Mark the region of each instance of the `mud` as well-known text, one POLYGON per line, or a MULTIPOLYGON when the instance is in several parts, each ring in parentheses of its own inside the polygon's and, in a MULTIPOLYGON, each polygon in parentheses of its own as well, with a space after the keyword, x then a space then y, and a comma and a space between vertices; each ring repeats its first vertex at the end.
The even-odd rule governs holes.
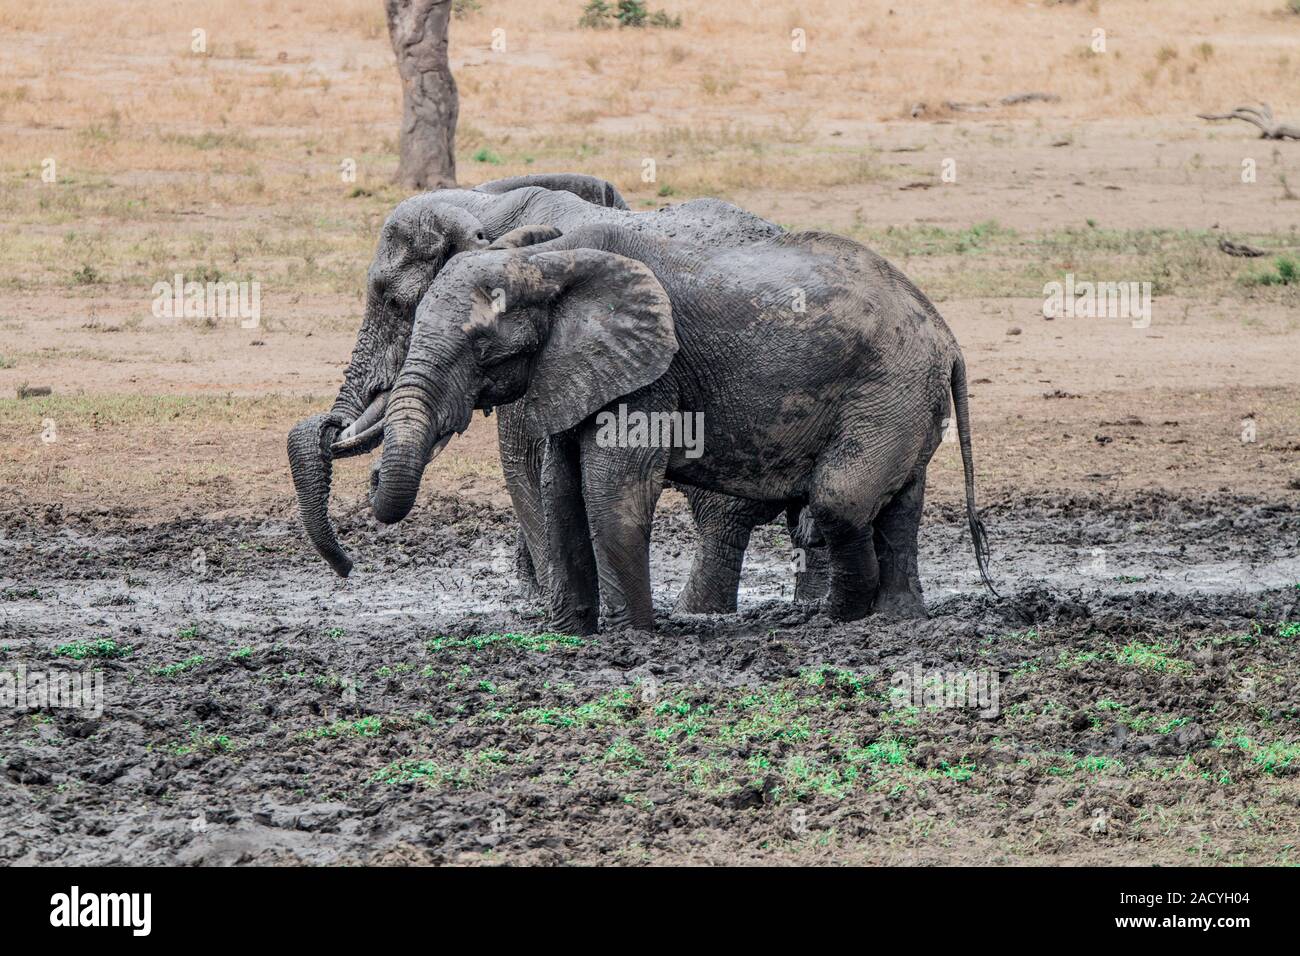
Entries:
POLYGON ((660 511, 652 563, 660 614, 656 633, 620 632, 583 640, 546 635, 544 608, 512 582, 513 518, 504 510, 449 496, 425 500, 402 526, 382 529, 359 507, 339 516, 340 534, 358 561, 351 579, 337 580, 304 543, 287 506, 257 517, 144 525, 127 512, 11 514, 0 517, 0 671, 101 673, 102 716, 51 706, 0 710, 0 860, 26 863, 651 862, 655 861, 1293 863, 1300 820, 1300 589, 1300 505, 1226 495, 1187 496, 1021 498, 987 508, 1000 599, 981 589, 958 509, 930 508, 923 530, 922 571, 931 619, 837 624, 790 600, 789 538, 775 525, 755 534, 737 616, 674 616, 669 610, 688 568, 694 537, 679 501, 660 511))

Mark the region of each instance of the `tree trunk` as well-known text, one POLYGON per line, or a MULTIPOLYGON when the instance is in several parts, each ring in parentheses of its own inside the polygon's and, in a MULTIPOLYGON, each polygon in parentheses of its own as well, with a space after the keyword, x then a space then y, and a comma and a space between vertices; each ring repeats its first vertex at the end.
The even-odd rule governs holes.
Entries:
POLYGON ((409 187, 423 190, 456 186, 454 144, 459 103, 457 89, 448 62, 448 28, 452 10, 452 0, 385 0, 388 29, 403 87, 403 113, 399 148, 401 156, 396 180, 409 187))

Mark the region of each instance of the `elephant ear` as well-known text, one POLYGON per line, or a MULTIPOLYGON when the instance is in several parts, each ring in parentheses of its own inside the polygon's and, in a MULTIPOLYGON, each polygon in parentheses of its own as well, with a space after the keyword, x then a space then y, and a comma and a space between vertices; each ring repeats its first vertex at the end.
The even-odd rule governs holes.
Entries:
POLYGON ((550 301, 550 330, 538 352, 523 405, 527 424, 549 435, 568 430, 616 399, 652 383, 666 372, 678 348, 669 296, 649 268, 641 262, 603 251, 580 249, 539 253, 528 260, 558 289, 550 301))
POLYGON ((502 250, 513 249, 535 245, 553 240, 563 235, 559 229, 548 225, 525 225, 512 230, 495 240, 488 248, 492 250, 502 250))

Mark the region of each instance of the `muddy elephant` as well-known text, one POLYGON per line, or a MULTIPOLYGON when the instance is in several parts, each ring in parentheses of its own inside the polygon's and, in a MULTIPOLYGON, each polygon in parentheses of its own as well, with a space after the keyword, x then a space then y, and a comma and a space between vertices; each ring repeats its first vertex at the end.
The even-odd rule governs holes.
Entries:
MULTIPOLYGON (((330 525, 327 510, 332 459, 367 452, 380 445, 390 389, 404 361, 417 304, 443 267, 457 254, 481 250, 508 233, 525 242, 548 234, 551 227, 569 230, 588 224, 615 223, 634 231, 720 246, 742 245, 779 235, 783 231, 773 223, 719 200, 701 199, 648 213, 630 213, 614 186, 593 177, 565 174, 506 179, 467 190, 437 190, 400 203, 384 224, 368 275, 364 318, 342 386, 330 412, 302 420, 289 435, 288 453, 303 523, 314 546, 336 572, 346 577, 353 566, 330 525)), ((746 501, 726 498, 702 489, 685 488, 700 535, 700 545, 677 607, 688 612, 725 612, 734 610, 742 562, 751 531, 767 509, 746 501)), ((545 547, 540 481, 541 461, 536 441, 508 415, 502 417, 498 428, 502 467, 522 529, 521 574, 527 579, 535 573, 545 582, 545 567, 530 559, 545 547)))
POLYGON ((976 509, 964 360, 955 339, 928 299, 891 264, 855 242, 822 233, 786 234, 744 247, 706 248, 602 223, 527 248, 459 257, 444 270, 420 303, 406 360, 392 387, 372 505, 380 522, 399 522, 413 505, 425 464, 468 424, 473 410, 501 405, 546 439, 542 486, 553 626, 570 633, 592 633, 601 609, 609 627, 653 627, 648 554, 651 522, 665 480, 742 499, 775 513, 806 504, 829 548, 830 580, 823 610, 838 620, 858 619, 874 608, 908 616, 925 614, 916 558, 926 467, 941 438, 952 400, 963 463, 968 521, 980 575, 988 583, 984 529, 976 509), (704 429, 702 443, 680 440, 688 416, 704 429))

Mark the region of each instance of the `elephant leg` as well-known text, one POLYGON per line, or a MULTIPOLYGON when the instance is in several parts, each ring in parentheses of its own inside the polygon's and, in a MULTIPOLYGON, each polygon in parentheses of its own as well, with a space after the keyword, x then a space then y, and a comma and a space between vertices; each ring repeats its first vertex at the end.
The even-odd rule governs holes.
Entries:
POLYGON ((899 617, 922 618, 927 617, 918 570, 918 536, 922 513, 925 482, 925 470, 920 470, 909 481, 881 510, 873 523, 874 545, 879 564, 880 579, 875 611, 899 617))
POLYGON ((600 448, 594 430, 588 430, 582 437, 582 488, 599 577, 599 593, 607 629, 633 628, 652 631, 654 620, 649 563, 650 538, 655 508, 664 485, 669 450, 658 448, 600 448))
POLYGON ((530 596, 547 589, 548 566, 545 523, 541 485, 542 460, 545 450, 545 441, 539 441, 528 435, 523 422, 523 401, 498 409, 498 445, 502 470, 515 514, 520 524, 520 536, 516 552, 516 567, 521 584, 530 596))
POLYGON ((796 504, 789 507, 786 512, 787 525, 796 553, 796 565, 794 601, 801 603, 813 603, 825 597, 829 580, 829 554, 825 541, 817 527, 808 508, 796 504))
POLYGON ((675 610, 682 613, 735 613, 737 606, 737 596, 744 557, 753 527, 769 522, 779 511, 779 505, 745 500, 689 486, 680 486, 690 506, 700 538, 688 580, 676 603, 675 610))
POLYGON ((829 578, 827 594, 823 606, 827 615, 836 620, 847 621, 860 619, 869 613, 876 595, 879 573, 870 524, 866 526, 834 516, 818 514, 816 519, 823 524, 829 552, 829 578))
POLYGON ((597 569, 582 492, 581 465, 578 447, 572 439, 553 438, 548 441, 541 476, 552 627, 566 634, 592 634, 598 630, 599 595, 597 581, 597 569))
POLYGON ((829 585, 823 608, 830 617, 839 620, 856 620, 869 613, 876 597, 879 580, 879 570, 873 536, 873 523, 884 502, 888 501, 905 481, 907 472, 898 473, 889 466, 901 458, 901 450, 885 446, 876 448, 877 454, 864 458, 861 453, 864 443, 859 436, 828 450, 816 470, 809 503, 811 514, 826 541, 829 551, 829 585))
POLYGON ((515 559, 515 568, 517 577, 526 597, 531 598, 540 596, 543 592, 539 582, 536 568, 522 526, 518 531, 516 538, 515 559))

